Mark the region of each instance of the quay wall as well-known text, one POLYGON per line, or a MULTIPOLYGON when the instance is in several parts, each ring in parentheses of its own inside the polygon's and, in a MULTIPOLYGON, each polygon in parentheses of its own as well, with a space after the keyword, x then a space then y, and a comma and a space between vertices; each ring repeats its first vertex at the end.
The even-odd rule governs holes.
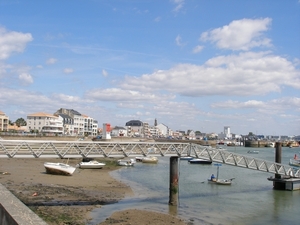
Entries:
POLYGON ((3 225, 46 225, 48 224, 44 221, 33 212, 24 204, 17 198, 8 190, 1 184, 0 185, 0 224, 3 225))

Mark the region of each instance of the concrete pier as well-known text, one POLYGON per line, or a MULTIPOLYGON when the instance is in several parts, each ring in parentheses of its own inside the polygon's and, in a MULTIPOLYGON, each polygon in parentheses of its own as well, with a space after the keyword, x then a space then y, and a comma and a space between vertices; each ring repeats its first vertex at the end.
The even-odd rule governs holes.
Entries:
POLYGON ((34 213, 25 205, 8 190, 1 184, 0 185, 0 224, 3 225, 47 225, 47 223, 45 222, 39 217, 34 213))

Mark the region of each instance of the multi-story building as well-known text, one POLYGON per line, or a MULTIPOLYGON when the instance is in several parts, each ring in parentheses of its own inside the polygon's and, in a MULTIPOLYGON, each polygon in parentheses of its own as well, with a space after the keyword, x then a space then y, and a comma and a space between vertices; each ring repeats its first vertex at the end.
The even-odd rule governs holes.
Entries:
POLYGON ((158 124, 156 127, 158 128, 159 136, 164 137, 170 136, 169 135, 169 130, 168 126, 165 125, 161 123, 162 124, 158 124))
POLYGON ((72 119, 73 123, 73 128, 72 132, 70 132, 67 134, 83 136, 83 135, 90 136, 88 135, 96 136, 98 133, 98 122, 92 118, 86 115, 84 115, 75 110, 71 109, 67 109, 61 108, 54 114, 57 115, 66 115, 70 117, 72 119))
POLYGON ((144 135, 144 129, 143 122, 142 122, 139 120, 130 120, 132 121, 128 121, 125 125, 127 129, 127 133, 129 137, 135 137, 133 136, 139 137, 143 137, 144 135))
POLYGON ((63 118, 60 116, 53 115, 42 112, 38 112, 33 114, 27 115, 27 130, 30 132, 42 133, 47 134, 62 134, 64 133, 63 126, 63 118))
POLYGON ((158 137, 159 133, 158 135, 158 128, 155 126, 149 126, 149 133, 150 135, 148 136, 153 137, 158 137))
POLYGON ((71 137, 74 133, 74 119, 70 116, 66 114, 56 114, 54 115, 61 116, 63 119, 64 135, 71 135, 71 137))
POLYGON ((123 127, 117 126, 115 126, 111 131, 111 136, 114 137, 127 137, 127 129, 123 127))
POLYGON ((1 111, 0 112, 0 131, 7 131, 8 129, 9 121, 9 117, 5 115, 5 113, 1 111))

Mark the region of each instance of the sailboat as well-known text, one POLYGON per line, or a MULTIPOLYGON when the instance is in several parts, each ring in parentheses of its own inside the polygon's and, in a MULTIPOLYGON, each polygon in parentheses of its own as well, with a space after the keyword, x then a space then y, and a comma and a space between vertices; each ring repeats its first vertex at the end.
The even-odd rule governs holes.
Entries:
POLYGON ((210 183, 222 185, 231 185, 233 179, 234 179, 236 178, 224 179, 219 179, 219 167, 223 165, 219 163, 217 163, 213 165, 217 166, 217 177, 214 177, 213 173, 210 179, 208 179, 209 184, 210 183))

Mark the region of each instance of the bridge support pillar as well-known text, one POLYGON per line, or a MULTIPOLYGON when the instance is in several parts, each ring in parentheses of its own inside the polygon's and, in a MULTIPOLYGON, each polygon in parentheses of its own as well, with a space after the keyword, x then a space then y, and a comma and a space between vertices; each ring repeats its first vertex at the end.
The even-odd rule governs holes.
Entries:
MULTIPOLYGON (((281 163, 282 151, 282 147, 281 142, 276 142, 275 145, 275 162, 277 163, 281 163)), ((277 190, 285 190, 285 183, 280 182, 276 182, 282 179, 280 174, 275 174, 275 180, 277 179, 277 181, 274 181, 273 182, 273 188, 277 190)))
POLYGON ((178 201, 179 181, 178 164, 178 157, 176 156, 171 156, 170 159, 170 176, 169 193, 169 204, 172 205, 176 205, 177 207, 178 201))

